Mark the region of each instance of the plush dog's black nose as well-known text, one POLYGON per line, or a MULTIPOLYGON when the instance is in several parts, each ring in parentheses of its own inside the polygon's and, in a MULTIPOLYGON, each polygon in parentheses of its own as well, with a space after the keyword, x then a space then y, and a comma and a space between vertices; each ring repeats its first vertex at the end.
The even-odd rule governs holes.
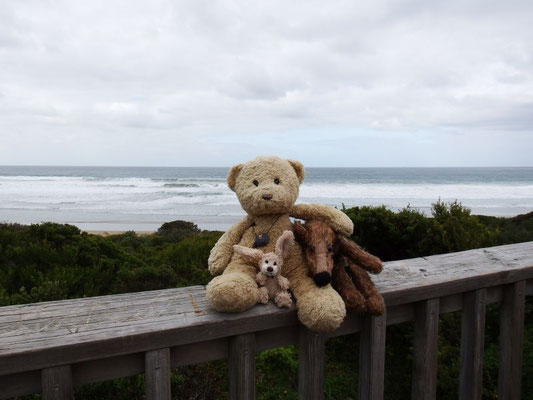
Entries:
POLYGON ((269 194, 264 194, 263 193, 262 198, 266 200, 271 200, 273 197, 273 195, 269 194))
POLYGON ((273 270, 273 268, 271 267, 267 267, 267 271, 270 272, 274 271, 273 270))
POLYGON ((316 285, 320 287, 325 286, 331 282, 331 275, 327 272, 324 271, 314 275, 313 278, 316 285))

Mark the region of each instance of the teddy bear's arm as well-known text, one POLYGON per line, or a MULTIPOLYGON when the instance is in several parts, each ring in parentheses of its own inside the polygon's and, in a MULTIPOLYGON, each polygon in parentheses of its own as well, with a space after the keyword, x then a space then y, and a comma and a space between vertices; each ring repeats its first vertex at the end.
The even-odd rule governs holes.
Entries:
POLYGON ((345 236, 351 236, 354 228, 353 223, 347 215, 333 207, 319 204, 297 204, 292 207, 290 211, 290 216, 295 218, 307 220, 320 219, 328 222, 335 231, 345 236))
POLYGON ((230 261, 233 254, 233 245, 239 243, 243 235, 250 225, 248 216, 247 216, 233 226, 221 236, 215 245, 211 250, 208 260, 208 266, 209 270, 212 275, 218 275, 222 273, 230 261))

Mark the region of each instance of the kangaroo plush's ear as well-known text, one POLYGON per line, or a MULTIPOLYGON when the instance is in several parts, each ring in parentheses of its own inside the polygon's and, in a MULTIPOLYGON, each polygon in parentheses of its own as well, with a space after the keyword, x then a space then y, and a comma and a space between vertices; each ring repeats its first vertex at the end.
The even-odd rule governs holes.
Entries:
POLYGON ((289 159, 288 161, 291 165, 295 171, 301 185, 302 181, 303 182, 305 174, 303 165, 299 161, 291 160, 289 159))
POLYGON ((294 235, 292 231, 288 230, 283 232, 283 233, 278 239, 276 243, 275 250, 276 255, 282 260, 287 256, 294 242, 294 235))
POLYGON ((243 246, 238 245, 234 245, 233 248, 235 253, 239 254, 242 257, 249 262, 257 263, 261 260, 264 254, 261 250, 254 249, 243 246))
POLYGON ((234 166, 230 169, 230 170, 227 176, 227 183, 229 188, 230 188, 233 192, 235 187, 237 177, 242 169, 243 168, 243 164, 239 164, 234 166))
POLYGON ((372 273, 379 273, 383 270, 383 265, 380 259, 363 250, 354 242, 342 236, 338 235, 337 239, 339 246, 339 251, 354 262, 362 267, 368 271, 372 273))

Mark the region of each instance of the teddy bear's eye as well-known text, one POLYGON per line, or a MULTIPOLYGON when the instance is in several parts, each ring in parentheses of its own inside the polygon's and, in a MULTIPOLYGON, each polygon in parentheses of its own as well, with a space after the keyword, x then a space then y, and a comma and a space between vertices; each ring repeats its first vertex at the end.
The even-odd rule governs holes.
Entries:
POLYGON ((253 183, 256 187, 257 186, 259 185, 259 182, 256 180, 254 180, 253 183))
POLYGON ((281 181, 277 178, 276 179, 275 177, 274 182, 277 186, 280 182, 281 181))
POLYGON ((277 262, 274 262, 273 265, 276 266, 277 266, 277 262))
POLYGON ((270 262, 267 260, 265 260, 265 263, 268 264, 270 262))
POLYGON ((331 244, 328 244, 327 247, 328 252, 332 252, 333 250, 333 248, 331 244))

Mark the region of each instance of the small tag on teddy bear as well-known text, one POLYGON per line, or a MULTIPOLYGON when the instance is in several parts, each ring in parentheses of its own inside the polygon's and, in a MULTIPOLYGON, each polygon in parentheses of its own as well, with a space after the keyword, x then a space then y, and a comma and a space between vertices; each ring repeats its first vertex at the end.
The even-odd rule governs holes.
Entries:
POLYGON ((253 243, 253 248, 263 247, 266 246, 269 242, 269 238, 267 234, 266 233, 264 234, 256 235, 256 238, 254 244, 253 243))

